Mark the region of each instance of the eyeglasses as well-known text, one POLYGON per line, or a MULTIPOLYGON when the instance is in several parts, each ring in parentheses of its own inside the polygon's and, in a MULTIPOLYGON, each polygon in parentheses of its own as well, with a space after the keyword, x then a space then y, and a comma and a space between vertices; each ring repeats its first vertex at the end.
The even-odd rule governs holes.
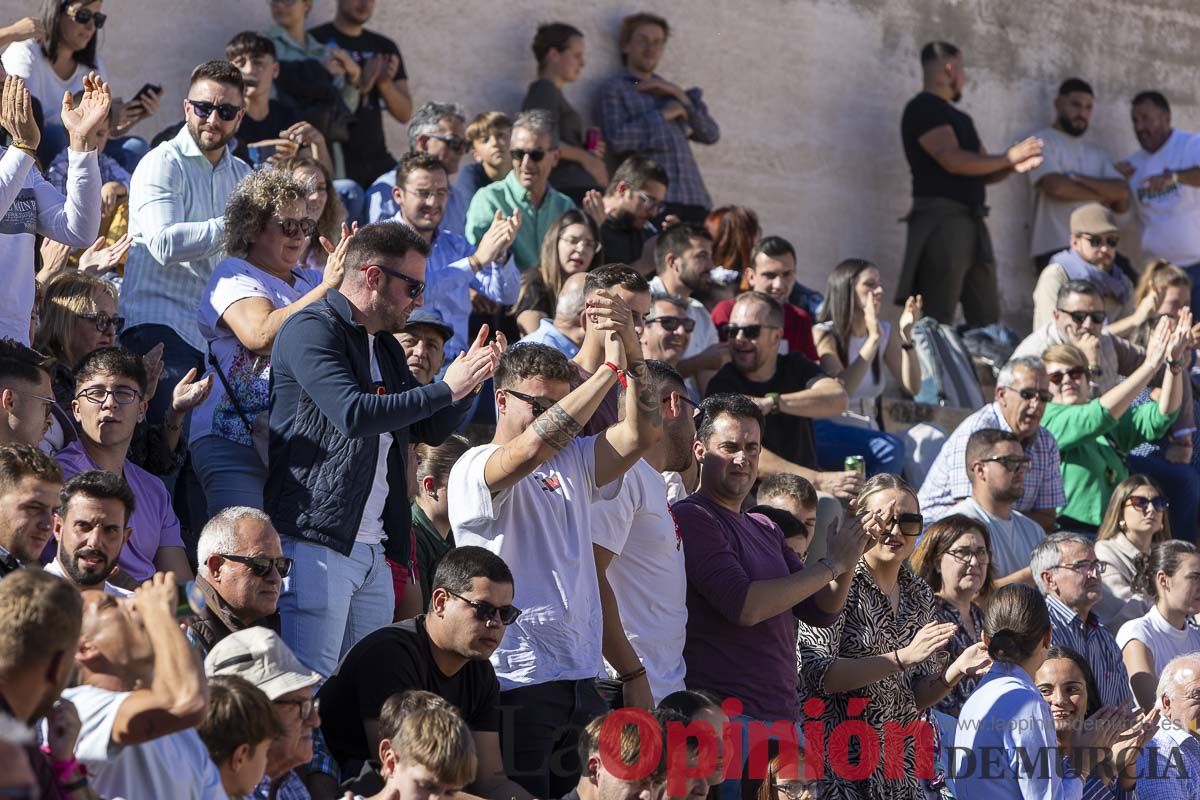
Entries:
POLYGON ((317 698, 306 698, 304 699, 278 699, 271 702, 276 704, 289 705, 294 705, 298 707, 301 721, 311 719, 313 715, 319 713, 320 700, 317 698))
POLYGON ((292 238, 306 238, 311 237, 316 230, 317 226, 316 221, 310 218, 277 218, 273 219, 279 226, 281 231, 285 237, 292 238))
POLYGON ((1093 247, 1097 247, 1106 246, 1115 250, 1118 246, 1120 239, 1120 235, 1110 235, 1106 236, 1086 234, 1079 234, 1081 238, 1085 240, 1093 247))
POLYGON ((429 134, 428 138, 434 139, 443 142, 449 150, 458 153, 464 153, 468 146, 467 140, 462 137, 456 135, 438 134, 429 134))
POLYGON ((812 782, 804 782, 798 783, 794 782, 786 784, 774 782, 775 789, 788 800, 818 800, 821 796, 821 786, 819 782, 814 781, 812 782))
POLYGON ((1166 497, 1158 496, 1151 498, 1133 495, 1126 500, 1126 504, 1133 507, 1140 512, 1145 513, 1151 508, 1157 512, 1165 512, 1170 506, 1169 500, 1166 497))
POLYGON ((1064 377, 1068 377, 1075 382, 1089 375, 1089 370, 1084 367, 1073 367, 1066 370, 1047 371, 1047 376, 1051 384, 1058 385, 1062 383, 1064 377))
POLYGON ((741 326, 730 324, 725 327, 725 335, 728 340, 736 340, 741 333, 747 340, 754 340, 758 339, 764 329, 771 329, 778 328, 779 326, 760 324, 741 326))
MULTIPOLYGON (((675 331, 682 327, 685 332, 691 333, 695 327, 695 320, 689 317, 660 316, 645 319, 645 324, 657 323, 661 325, 666 331, 671 332, 675 331)), ((756 338, 756 336, 750 336, 750 338, 756 338)))
POLYGON ((661 211, 665 204, 662 202, 658 201, 643 191, 637 191, 636 194, 639 199, 647 206, 651 213, 656 214, 661 211))
POLYGON ((444 189, 428 190, 412 190, 404 189, 405 194, 410 192, 416 196, 420 201, 425 202, 432 198, 437 200, 444 201, 448 198, 449 191, 444 189))
POLYGON ((534 396, 513 390, 509 389, 503 389, 502 391, 519 399, 527 403, 532 406, 534 417, 538 417, 552 407, 557 403, 547 398, 534 396))
POLYGON ((220 119, 227 122, 234 121, 241 110, 241 106, 226 103, 216 104, 210 102, 187 99, 186 101, 194 114, 202 120, 207 120, 215 110, 220 119))
POLYGON ((1086 577, 1090 575, 1102 575, 1106 570, 1108 565, 1107 562, 1097 560, 1093 561, 1082 561, 1067 565, 1056 565, 1051 569, 1065 569, 1075 571, 1086 577))
POLYGON ((968 548, 964 547, 947 551, 946 554, 958 562, 968 566, 973 559, 980 564, 985 564, 990 562, 990 555, 988 551, 985 547, 975 548, 968 548))
POLYGON ((1028 402, 1036 400, 1042 404, 1049 403, 1053 397, 1048 390, 1042 390, 1027 388, 1018 389, 1015 387, 1005 386, 999 388, 1003 390, 1016 392, 1023 401, 1028 402))
POLYGON ((78 315, 81 319, 90 321, 94 323, 98 332, 103 333, 113 332, 118 333, 122 332, 125 322, 125 318, 121 316, 111 316, 103 312, 85 312, 78 315))
POLYGON ((512 148, 510 152, 512 159, 518 163, 523 162, 527 155, 534 163, 539 163, 545 158, 547 150, 541 149, 528 149, 512 148))
POLYGON ((26 392, 13 389, 9 389, 15 394, 22 395, 36 399, 42 402, 44 406, 44 412, 46 419, 52 415, 52 411, 55 404, 57 402, 55 398, 44 396, 30 392, 26 392))
POLYGON ((448 594, 468 604, 474 609, 476 619, 482 622, 488 622, 498 617, 501 624, 508 626, 515 622, 522 612, 513 605, 495 606, 487 602, 471 600, 446 589, 448 594))
POLYGON ((427 287, 425 282, 411 277, 390 268, 377 264, 368 264, 360 267, 361 272, 373 267, 388 275, 401 280, 409 284, 408 296, 414 300, 420 297, 427 287))
POLYGON ((101 387, 93 387, 77 392, 76 399, 82 398, 96 405, 103 405, 110 395, 114 398, 118 405, 130 405, 139 399, 143 395, 140 391, 126 387, 119 387, 115 389, 109 389, 101 387))
POLYGON ((574 249, 582 245, 584 250, 590 250, 594 252, 599 252, 602 248, 602 244, 593 239, 573 236, 560 236, 559 241, 568 245, 569 249, 574 249))
POLYGON ((1083 325, 1089 318, 1093 324, 1100 325, 1105 321, 1106 316, 1106 312, 1102 310, 1089 312, 1081 311, 1069 311, 1059 308, 1056 310, 1069 316, 1076 325, 1083 325))
POLYGON ((278 572, 281 578, 288 576, 293 565, 293 560, 286 557, 272 558, 264 555, 254 556, 244 556, 229 554, 219 554, 221 558, 246 565, 254 576, 261 578, 266 578, 273 567, 278 572))
POLYGON ((996 456, 980 459, 978 463, 997 463, 1003 466, 1008 472, 1013 473, 1028 469, 1031 465, 1031 460, 1029 457, 1017 456, 996 456))
POLYGON ((107 19, 107 15, 100 12, 95 12, 84 8, 77 11, 72 15, 72 19, 80 25, 86 25, 90 22, 94 22, 97 31, 103 28, 107 19))

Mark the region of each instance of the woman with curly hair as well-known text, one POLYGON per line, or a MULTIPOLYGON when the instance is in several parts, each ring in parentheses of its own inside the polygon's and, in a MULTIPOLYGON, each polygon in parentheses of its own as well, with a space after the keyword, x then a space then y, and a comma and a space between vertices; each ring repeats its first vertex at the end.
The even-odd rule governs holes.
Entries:
POLYGON ((558 294, 567 277, 578 272, 587 272, 601 265, 600 253, 601 249, 600 231, 594 220, 584 212, 573 209, 566 212, 549 228, 542 242, 539 267, 524 272, 520 293, 511 313, 515 316, 523 335, 527 335, 537 329, 543 317, 554 318, 558 294))
POLYGON ((313 286, 296 267, 318 226, 306 203, 311 187, 279 169, 265 169, 246 175, 231 195, 225 211, 225 251, 229 256, 217 265, 208 284, 198 317, 199 327, 208 344, 207 362, 218 378, 211 396, 193 414, 190 443, 194 465, 206 495, 209 517, 230 506, 263 507, 263 487, 266 476, 265 438, 270 374, 270 354, 275 337, 288 316, 322 298, 342 283, 344 253, 351 234, 344 229, 341 243, 328 257, 321 282, 313 286))

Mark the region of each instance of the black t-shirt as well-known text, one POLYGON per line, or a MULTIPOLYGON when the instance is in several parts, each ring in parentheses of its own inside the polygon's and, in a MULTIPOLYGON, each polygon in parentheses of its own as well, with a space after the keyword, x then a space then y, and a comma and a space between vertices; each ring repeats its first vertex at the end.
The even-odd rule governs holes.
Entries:
POLYGON ((386 700, 394 694, 411 689, 426 690, 438 695, 457 708, 471 730, 493 732, 499 729, 499 685, 490 661, 469 661, 453 678, 443 675, 434 662, 425 628, 425 615, 381 628, 355 644, 320 690, 322 730, 331 753, 341 763, 372 758, 363 725, 364 720, 377 719, 386 700))
POLYGON ((955 175, 948 172, 922 148, 918 140, 926 133, 941 126, 950 125, 954 131, 959 147, 964 150, 977 153, 982 151, 981 143, 971 117, 941 97, 928 92, 921 92, 907 104, 902 115, 901 128, 903 146, 912 174, 912 193, 914 197, 943 197, 963 203, 973 209, 981 208, 985 202, 985 184, 982 178, 955 175))
MULTIPOLYGON (((383 101, 378 89, 374 89, 362 98, 349 131, 349 140, 343 148, 348 176, 366 188, 378 177, 395 166, 396 161, 387 150, 382 121, 383 101)), ((361 67, 374 55, 390 55, 401 56, 399 49, 393 40, 372 31, 365 31, 358 36, 349 36, 341 32, 330 22, 312 29, 308 32, 318 41, 347 51, 361 67)), ((406 80, 406 73, 402 57, 394 80, 406 80)))
POLYGON ((252 160, 247 149, 247 145, 266 140, 279 139, 281 132, 302 119, 292 106, 277 100, 270 100, 267 117, 260 121, 253 120, 248 114, 244 115, 236 136, 235 155, 253 165, 266 159, 252 160))
POLYGON ((649 228, 635 230, 626 219, 607 217, 601 227, 602 255, 605 263, 620 263, 630 265, 635 263, 641 258, 646 240, 652 235, 649 228))
MULTIPOLYGON (((540 109, 552 112, 556 116, 561 143, 583 149, 586 143, 582 117, 566 99, 561 90, 549 79, 539 79, 530 84, 520 110, 540 109)), ((601 188, 592 176, 580 163, 560 157, 558 165, 552 170, 549 181, 552 186, 560 190, 584 188, 601 188)))
MULTIPOLYGON (((733 393, 761 398, 770 392, 785 394, 808 389, 816 380, 827 377, 819 366, 800 353, 790 353, 778 357, 775 375, 767 382, 748 381, 731 362, 722 367, 709 382, 706 394, 733 393)), ((810 418, 781 413, 767 415, 762 444, 778 456, 800 466, 818 469, 812 423, 810 418)))

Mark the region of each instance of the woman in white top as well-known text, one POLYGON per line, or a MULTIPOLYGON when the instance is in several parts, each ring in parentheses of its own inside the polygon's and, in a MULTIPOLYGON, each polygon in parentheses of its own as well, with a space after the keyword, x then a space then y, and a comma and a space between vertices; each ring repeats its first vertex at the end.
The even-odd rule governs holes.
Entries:
POLYGON ((958 797, 994 800, 1080 800, 1085 781, 1097 762, 1096 753, 1108 752, 1122 731, 1136 721, 1130 713, 1114 708, 1103 708, 1089 719, 1089 726, 1074 736, 1075 750, 1069 756, 1069 773, 1056 769, 1058 749, 1054 716, 1034 681, 1050 647, 1052 628, 1045 600, 1038 590, 1026 584, 1009 584, 997 590, 988 604, 983 640, 993 660, 991 668, 961 709, 954 747, 956 763, 954 789, 958 797), (1043 753, 1050 753, 1051 762, 1043 759, 1043 753))
POLYGON ((296 266, 317 224, 309 215, 306 200, 311 188, 282 170, 266 169, 247 174, 232 194, 225 210, 225 251, 229 256, 215 267, 199 312, 199 327, 208 342, 208 364, 217 377, 211 396, 193 413, 190 436, 193 463, 206 495, 209 517, 230 506, 263 507, 263 488, 266 477, 266 417, 269 395, 270 355, 275 337, 288 316, 320 299, 341 284, 345 251, 351 237, 347 231, 338 247, 329 254, 321 282, 314 287, 302 277, 296 266))
POLYGON ((1145 594, 1154 600, 1154 605, 1145 615, 1123 624, 1116 636, 1135 697, 1142 708, 1148 710, 1154 707, 1157 697, 1157 685, 1162 668, 1176 656, 1200 651, 1200 629, 1188 619, 1200 610, 1200 551, 1189 542, 1171 540, 1159 543, 1153 550, 1144 586, 1145 594))
POLYGON ((814 340, 824 373, 842 380, 851 399, 849 412, 841 421, 814 420, 818 462, 823 469, 843 470, 846 455, 863 455, 869 476, 882 472, 900 472, 905 460, 905 447, 899 438, 877 430, 877 400, 887 387, 884 365, 909 395, 915 395, 921 387, 921 370, 911 339, 913 325, 922 313, 921 297, 907 299, 896 333, 880 316, 883 292, 879 270, 872 263, 859 259, 848 259, 837 265, 829 277, 826 298, 818 312, 818 323, 814 328, 814 340))
POLYGON ((1151 608, 1152 602, 1142 592, 1149 556, 1154 545, 1172 538, 1168 500, 1156 482, 1146 475, 1134 474, 1118 484, 1113 491, 1098 532, 1095 548, 1097 559, 1110 565, 1101 576, 1103 584, 1102 597, 1093 610, 1102 624, 1115 635, 1123 624, 1144 614, 1151 608))

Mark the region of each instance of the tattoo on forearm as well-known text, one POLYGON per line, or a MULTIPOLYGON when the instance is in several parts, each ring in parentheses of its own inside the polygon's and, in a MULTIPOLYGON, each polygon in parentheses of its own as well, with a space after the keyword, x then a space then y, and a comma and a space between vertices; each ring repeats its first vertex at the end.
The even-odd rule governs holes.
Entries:
POLYGON ((532 427, 533 431, 543 442, 557 451, 563 449, 579 434, 583 426, 563 408, 556 404, 534 420, 532 427))
POLYGON ((630 368, 626 370, 628 376, 634 380, 635 384, 636 397, 639 413, 645 417, 653 426, 660 427, 663 423, 662 409, 657 394, 653 389, 652 383, 648 378, 648 372, 644 362, 640 361, 630 364, 630 368))

